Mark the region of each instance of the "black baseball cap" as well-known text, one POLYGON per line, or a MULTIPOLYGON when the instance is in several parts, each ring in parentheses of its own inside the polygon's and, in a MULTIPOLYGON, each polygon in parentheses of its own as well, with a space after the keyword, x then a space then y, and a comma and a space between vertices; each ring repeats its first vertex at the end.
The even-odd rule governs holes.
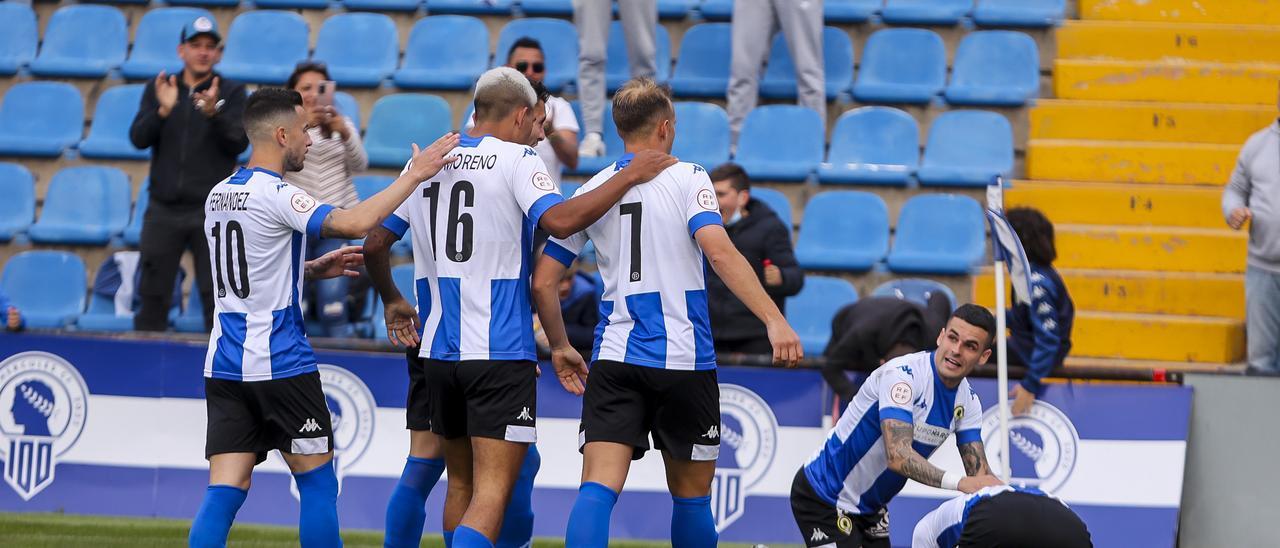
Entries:
POLYGON ((214 39, 215 43, 220 43, 222 39, 218 31, 216 22, 210 18, 205 16, 199 16, 183 26, 181 33, 181 42, 185 43, 201 35, 207 35, 214 39))

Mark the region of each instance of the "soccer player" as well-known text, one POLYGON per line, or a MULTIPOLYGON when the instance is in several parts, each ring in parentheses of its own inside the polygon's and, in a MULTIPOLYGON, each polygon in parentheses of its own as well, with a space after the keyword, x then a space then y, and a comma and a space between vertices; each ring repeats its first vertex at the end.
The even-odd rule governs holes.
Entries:
MULTIPOLYGON (((433 442, 426 429, 441 437, 449 479, 443 526, 454 547, 491 546, 498 537, 504 511, 529 445, 536 442, 536 355, 528 288, 534 227, 565 238, 598 220, 626 191, 675 163, 667 154, 649 154, 615 176, 594 194, 565 201, 535 151, 528 146, 537 129, 537 94, 526 77, 508 66, 489 70, 478 80, 474 97, 476 124, 461 137, 455 160, 396 210, 370 238, 368 264, 371 276, 384 295, 389 335, 420 348, 423 374, 410 391, 424 390, 410 401, 411 458, 431 459, 433 442), (413 230, 417 312, 394 291, 382 246, 413 230)), ((416 505, 428 472, 410 472, 408 464, 400 482, 412 484, 417 492, 406 508, 416 505)), ((403 519, 411 524, 418 519, 414 514, 403 519)))
POLYGON ((796 521, 808 547, 889 548, 887 505, 910 479, 926 485, 968 493, 1002 483, 991 474, 981 439, 981 404, 965 377, 989 357, 996 324, 989 310, 970 303, 956 309, 939 335, 937 351, 913 353, 893 359, 874 371, 854 397, 818 452, 795 475, 790 499, 796 521), (937 468, 926 459, 953 433, 967 476, 937 468))
MULTIPOLYGON (((552 350, 556 374, 567 391, 585 395, 579 441, 584 457, 582 485, 569 519, 566 546, 606 547, 610 515, 633 461, 648 451, 650 433, 663 456, 674 505, 671 543, 677 547, 713 547, 718 539, 710 506, 710 488, 719 452, 720 416, 716 364, 706 300, 704 257, 729 288, 766 326, 776 363, 792 366, 803 356, 798 338, 725 232, 712 183, 702 166, 678 162, 647 183, 628 190, 617 205, 583 233, 549 240, 534 276, 534 295, 552 350), (605 289, 589 379, 583 358, 568 342, 559 308, 559 279, 589 238, 594 242, 605 289)), ((670 152, 675 136, 675 117, 668 90, 645 77, 627 82, 614 97, 612 114, 627 153, 577 190, 574 200, 599 194, 609 178, 648 151, 670 152)))
POLYGON ((281 181, 281 172, 300 170, 310 141, 306 129, 307 121, 298 92, 266 87, 255 93, 245 106, 244 125, 255 150, 247 166, 213 187, 205 204, 205 226, 215 282, 215 320, 204 367, 208 421, 206 455, 210 463, 210 483, 189 535, 190 546, 224 546, 235 515, 247 494, 253 469, 272 450, 279 450, 295 477, 301 502, 300 537, 303 547, 340 546, 336 508, 337 482, 332 463, 332 430, 313 352, 304 332, 298 299, 302 273, 326 277, 344 273, 345 258, 338 266, 303 263, 306 237, 360 238, 379 223, 422 181, 433 176, 449 159, 444 155, 458 143, 457 135, 446 135, 421 152, 414 144, 414 165, 390 187, 349 210, 336 209, 281 181))
POLYGON ((962 495, 946 501, 919 521, 914 530, 912 548, 974 548, 998 546, 1004 548, 1092 548, 1091 537, 1085 524, 1063 501, 1034 487, 1001 485, 982 489, 972 494, 962 495))

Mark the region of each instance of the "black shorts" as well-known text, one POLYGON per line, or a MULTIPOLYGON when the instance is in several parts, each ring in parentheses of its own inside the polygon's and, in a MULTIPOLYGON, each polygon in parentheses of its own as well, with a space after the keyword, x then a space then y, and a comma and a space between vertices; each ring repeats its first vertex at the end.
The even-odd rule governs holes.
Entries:
POLYGON ((206 457, 226 453, 255 453, 259 463, 265 460, 267 453, 273 449, 288 453, 308 455, 328 453, 333 447, 331 419, 318 371, 280 379, 252 382, 205 378, 207 413, 206 457))
POLYGON ((976 503, 969 512, 958 546, 964 548, 973 548, 995 546, 1014 548, 1091 548, 1092 544, 1089 532, 1080 518, 1064 504, 1050 497, 1018 492, 1004 492, 976 503))
POLYGON ((426 375, 426 364, 424 359, 419 356, 419 348, 411 347, 406 350, 406 359, 409 381, 406 408, 406 419, 407 429, 414 431, 431 431, 431 422, 429 404, 430 398, 426 375))
POLYGON ((887 509, 881 509, 877 514, 861 515, 844 513, 818 496, 801 468, 794 478, 790 497, 794 517, 807 547, 864 548, 890 548, 890 543, 887 509))
POLYGON ((649 448, 649 434, 653 437, 655 448, 679 460, 714 461, 718 458, 721 426, 717 370, 670 370, 624 364, 614 361, 600 360, 593 363, 586 385, 580 429, 580 450, 588 442, 612 442, 633 446, 633 459, 639 460, 649 448))
POLYGON ((470 436, 524 443, 536 443, 536 362, 524 360, 487 360, 445 361, 424 359, 431 431, 448 439, 470 436))

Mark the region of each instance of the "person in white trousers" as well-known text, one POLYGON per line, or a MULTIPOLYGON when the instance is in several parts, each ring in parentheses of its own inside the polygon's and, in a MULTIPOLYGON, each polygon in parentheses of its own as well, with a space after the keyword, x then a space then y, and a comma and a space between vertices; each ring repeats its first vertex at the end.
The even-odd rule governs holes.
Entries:
MULTIPOLYGON (((604 154, 603 129, 603 117, 606 98, 606 81, 605 76, 607 43, 612 15, 613 0, 573 0, 574 22, 579 34, 579 69, 577 83, 583 121, 584 136, 579 148, 579 157, 598 157, 604 154)), ((627 45, 629 65, 632 78, 643 77, 654 77, 656 73, 656 27, 658 23, 656 0, 626 0, 617 2, 620 19, 627 45)))
POLYGON ((781 29, 796 70, 799 104, 817 111, 825 125, 826 113, 825 79, 823 60, 823 0, 735 0, 732 17, 732 55, 730 80, 727 92, 728 112, 732 142, 736 143, 746 115, 757 106, 759 80, 771 48, 773 32, 781 29))

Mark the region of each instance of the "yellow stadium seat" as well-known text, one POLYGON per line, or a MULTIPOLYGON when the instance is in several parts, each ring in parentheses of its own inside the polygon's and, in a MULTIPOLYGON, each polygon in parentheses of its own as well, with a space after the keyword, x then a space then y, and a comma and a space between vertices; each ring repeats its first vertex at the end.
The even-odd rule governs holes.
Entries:
POLYGON ((1083 311, 1076 314, 1072 338, 1072 355, 1078 356, 1145 360, 1230 363, 1242 361, 1245 355, 1245 337, 1243 322, 1231 319, 1183 316, 1133 314, 1083 311))
POLYGON ((1074 224, 1107 224, 1177 226, 1207 228, 1221 228, 1225 226, 1219 205, 1222 194, 1221 188, 1215 187, 1098 183, 1017 181, 1005 193, 1005 207, 1027 206, 1039 209, 1055 223, 1074 224))
POLYGON ((1117 20, 1122 21, 1160 21, 1190 23, 1210 23, 1280 25, 1280 3, 1264 0, 1078 0, 1078 9, 1081 19, 1117 20))
POLYGON ((1168 227, 1138 227, 1058 224, 1056 228, 1056 245, 1059 257, 1057 265, 1062 268, 1173 271, 1177 272, 1244 273, 1247 250, 1247 233, 1225 229, 1207 229, 1168 227))
MULTIPOLYGON (((1065 269, 1060 271, 1077 310, 1104 312, 1206 316, 1243 320, 1245 316, 1244 281, 1240 274, 1225 274, 1065 269)), ((994 287, 993 276, 989 268, 974 279, 974 301, 989 308, 994 305, 994 287)), ((1012 302, 1008 287, 1006 282, 1006 302, 1012 302)))
POLYGON ((1087 60, 1060 59, 1055 61, 1054 87, 1056 97, 1066 99, 1193 102, 1275 105, 1277 98, 1277 83, 1280 79, 1280 65, 1219 64, 1215 63, 1087 60))
POLYGON ((1030 140, 1027 149, 1027 174, 1030 179, 1043 180, 1225 185, 1234 168, 1240 145, 1185 144, 1142 142, 1068 140, 1041 140, 1030 140))
POLYGON ((1240 145, 1253 133, 1273 123, 1276 118, 1275 106, 1233 105, 1198 103, 1172 103, 1056 100, 1040 100, 1030 112, 1030 139, 1077 139, 1231 144, 1240 145))
POLYGON ((1102 21, 1067 21, 1057 32, 1057 58, 1062 59, 1099 59, 1151 61, 1180 59, 1190 61, 1233 63, 1280 63, 1280 28, 1255 25, 1194 25, 1171 23, 1145 23, 1102 21))

